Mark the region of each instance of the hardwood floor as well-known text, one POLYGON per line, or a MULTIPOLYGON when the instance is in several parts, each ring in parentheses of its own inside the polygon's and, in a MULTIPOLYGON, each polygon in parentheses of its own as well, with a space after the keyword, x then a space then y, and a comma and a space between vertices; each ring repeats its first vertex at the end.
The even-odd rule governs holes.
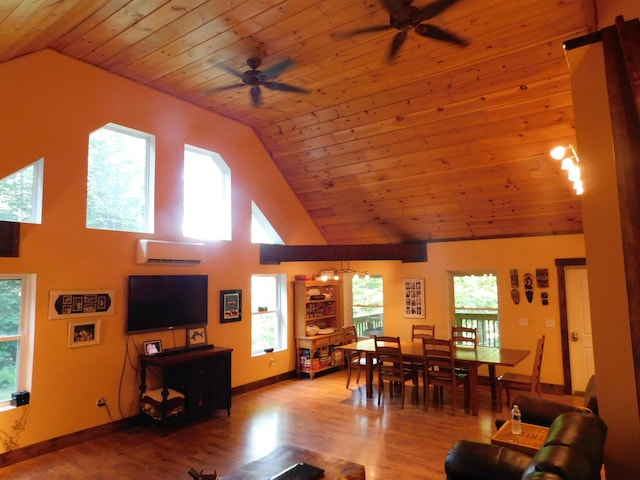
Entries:
MULTIPOLYGON (((353 378, 350 390, 345 389, 346 370, 308 380, 289 380, 233 397, 231 415, 221 411, 205 421, 194 422, 177 427, 165 437, 156 426, 132 428, 34 458, 0 469, 0 478, 23 479, 190 479, 188 468, 214 467, 222 477, 244 464, 264 456, 281 444, 287 443, 365 465, 367 480, 387 478, 444 480, 444 458, 455 439, 464 438, 488 442, 494 430, 494 419, 508 416, 506 409, 501 415, 491 410, 490 393, 488 387, 480 387, 480 415, 476 417, 465 415, 463 408, 463 396, 459 394, 457 414, 452 416, 447 391, 442 405, 430 402, 429 412, 424 412, 423 405, 412 404, 408 394, 404 410, 400 409, 399 394, 391 400, 386 390, 383 404, 378 407, 375 393, 373 399, 367 399, 363 382, 358 389, 353 378)), ((572 397, 549 396, 557 400, 579 404, 583 400, 572 397)))

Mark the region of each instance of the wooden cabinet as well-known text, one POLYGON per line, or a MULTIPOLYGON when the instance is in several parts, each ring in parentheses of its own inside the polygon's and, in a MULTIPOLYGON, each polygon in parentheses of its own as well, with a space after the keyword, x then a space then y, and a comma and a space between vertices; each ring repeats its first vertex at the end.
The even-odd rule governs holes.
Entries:
POLYGON ((341 285, 340 281, 295 281, 294 295, 295 307, 295 322, 297 369, 298 375, 309 374, 311 380, 317 372, 343 366, 342 351, 334 348, 342 344, 344 339, 343 328, 341 285), (333 330, 329 333, 310 335, 307 330, 311 325, 322 329, 333 330))
POLYGON ((153 372, 161 377, 163 405, 161 405, 162 416, 158 419, 164 424, 169 420, 166 406, 169 389, 176 390, 184 395, 184 414, 180 415, 174 419, 190 419, 204 416, 218 409, 226 409, 229 416, 231 405, 231 355, 232 349, 223 347, 213 347, 213 348, 181 352, 177 353, 172 352, 154 356, 140 355, 141 374, 141 381, 140 388, 142 401, 147 388, 147 370, 153 369, 153 372))

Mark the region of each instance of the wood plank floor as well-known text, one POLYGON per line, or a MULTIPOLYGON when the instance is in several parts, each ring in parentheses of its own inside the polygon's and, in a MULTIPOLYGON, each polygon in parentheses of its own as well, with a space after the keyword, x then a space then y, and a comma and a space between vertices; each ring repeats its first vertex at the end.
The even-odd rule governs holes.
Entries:
MULTIPOLYGON (((243 464, 264 456, 281 444, 287 443, 365 465, 367 480, 388 478, 439 480, 445 479, 443 465, 447 453, 455 439, 464 438, 488 442, 494 430, 494 419, 507 416, 506 409, 501 415, 491 410, 490 393, 488 387, 481 387, 479 417, 464 414, 462 395, 458 395, 457 415, 452 416, 447 391, 443 404, 430 404, 429 412, 424 412, 423 405, 412 404, 409 387, 404 411, 399 408, 399 395, 390 400, 387 392, 382 405, 378 407, 376 398, 367 400, 363 383, 358 387, 353 379, 349 390, 345 389, 346 373, 342 371, 308 380, 289 380, 233 397, 231 415, 227 417, 226 412, 217 412, 212 418, 176 427, 165 437, 156 426, 132 428, 34 458, 0 469, 0 478, 23 479, 190 479, 187 469, 213 467, 224 476, 243 464)), ((567 403, 581 404, 582 398, 548 396, 567 403)))

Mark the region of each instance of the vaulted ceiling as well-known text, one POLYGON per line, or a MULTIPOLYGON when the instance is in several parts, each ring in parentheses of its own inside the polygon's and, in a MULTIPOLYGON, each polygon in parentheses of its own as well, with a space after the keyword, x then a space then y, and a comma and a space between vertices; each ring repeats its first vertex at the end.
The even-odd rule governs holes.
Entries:
MULTIPOLYGON (((563 42, 595 30, 594 0, 439 0, 422 27, 409 29, 396 55, 390 59, 390 47, 400 30, 373 28, 390 25, 389 7, 398 10, 405 0, 38 0, 1 0, 0 5, 0 62, 48 47, 249 125, 255 130, 301 202, 330 244, 388 243, 415 240, 450 240, 582 232, 581 202, 558 162, 551 159, 548 152, 556 144, 575 144, 572 99, 563 42), (249 87, 223 89, 243 82, 235 74, 250 70, 245 61, 252 57, 262 59, 261 71, 290 59, 296 64, 279 72, 270 80, 307 89, 308 94, 261 88, 261 108, 252 106, 249 87), (433 39, 444 32, 456 36, 458 43, 433 39), (367 28, 372 32, 353 34, 367 28)), ((414 0, 414 6, 425 7, 430 1, 414 0)))

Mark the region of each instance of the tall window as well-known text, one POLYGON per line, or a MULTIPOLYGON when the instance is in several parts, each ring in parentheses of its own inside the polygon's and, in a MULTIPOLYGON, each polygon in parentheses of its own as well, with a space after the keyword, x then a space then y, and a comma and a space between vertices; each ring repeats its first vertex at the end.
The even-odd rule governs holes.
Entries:
POLYGON ((461 273, 452 273, 452 279, 454 298, 454 326, 472 327, 477 329, 479 345, 486 346, 500 346, 500 338, 498 312, 498 297, 497 278, 493 273, 485 272, 471 274, 461 273))
POLYGON ((42 208, 43 175, 44 159, 41 159, 28 166, 0 180, 0 220, 16 222, 31 223, 41 223, 42 208))
POLYGON ((33 349, 33 333, 35 297, 34 293, 35 275, 12 276, 8 275, 0 275, 0 408, 10 405, 11 393, 21 390, 30 390, 33 349))
POLYGON ((253 356, 263 354, 265 349, 283 350, 287 348, 287 320, 286 307, 287 303, 286 296, 286 275, 279 275, 252 275, 251 299, 252 311, 252 344, 251 348, 253 356))
POLYGON ((134 232, 153 233, 154 177, 154 151, 155 141, 154 136, 113 124, 109 124, 90 134, 89 145, 86 226, 90 228, 134 232))
POLYGON ((231 171, 223 159, 218 153, 187 145, 184 154, 184 213, 183 236, 206 240, 231 240, 231 171))
POLYGON ((373 334, 381 335, 383 332, 384 318, 383 295, 383 279, 381 275, 371 275, 368 279, 363 276, 352 278, 352 320, 359 337, 367 337, 373 334))
POLYGON ((285 243, 256 204, 252 200, 251 234, 251 243, 277 244, 283 245, 285 243))

